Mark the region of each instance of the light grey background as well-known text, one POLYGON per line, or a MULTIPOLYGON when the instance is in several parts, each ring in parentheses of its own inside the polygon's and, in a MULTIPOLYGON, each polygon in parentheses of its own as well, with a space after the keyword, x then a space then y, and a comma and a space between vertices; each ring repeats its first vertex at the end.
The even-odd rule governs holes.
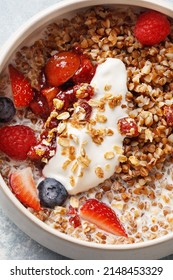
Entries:
MULTIPOLYGON (((32 260, 47 259, 53 260, 68 259, 65 257, 57 254, 43 247, 31 239, 14 225, 9 219, 1 208, 0 205, 0 260, 25 260, 30 259, 32 260)), ((20 0, 0 0, 0 48, 13 32, 17 30, 21 25, 38 12, 47 7, 63 0, 30 0, 26 1, 20 0)), ((164 258, 167 259, 173 259, 173 255, 164 258)))

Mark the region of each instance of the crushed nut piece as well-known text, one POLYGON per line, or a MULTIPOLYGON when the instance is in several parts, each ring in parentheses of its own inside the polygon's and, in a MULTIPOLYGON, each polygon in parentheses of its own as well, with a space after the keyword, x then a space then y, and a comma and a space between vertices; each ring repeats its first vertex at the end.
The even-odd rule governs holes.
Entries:
POLYGON ((56 98, 54 98, 53 101, 54 108, 57 110, 61 110, 62 109, 64 105, 64 101, 56 98))
POLYGON ((121 104, 122 96, 122 95, 118 96, 115 97, 114 95, 110 100, 109 98, 108 104, 111 109, 113 109, 117 106, 121 104))
POLYGON ((105 85, 104 90, 106 91, 110 91, 112 86, 110 85, 105 85))
POLYGON ((99 114, 97 114, 96 117, 96 121, 100 123, 105 123, 107 121, 107 117, 103 115, 99 114))
POLYGON ((74 208, 78 208, 79 206, 79 198, 74 196, 71 196, 70 199, 70 205, 74 208))

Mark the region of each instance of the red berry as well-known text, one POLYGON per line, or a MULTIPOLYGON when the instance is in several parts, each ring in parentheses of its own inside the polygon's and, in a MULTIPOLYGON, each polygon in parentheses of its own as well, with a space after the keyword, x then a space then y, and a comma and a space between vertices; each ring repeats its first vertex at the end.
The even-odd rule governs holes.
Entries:
POLYGON ((94 224, 99 228, 107 232, 117 235, 127 237, 127 235, 118 218, 115 212, 108 206, 106 204, 95 199, 88 199, 83 205, 80 210, 80 216, 84 219, 94 224))
POLYGON ((64 103, 63 109, 66 110, 71 106, 73 105, 73 104, 76 100, 76 98, 73 88, 70 88, 64 91, 60 91, 56 96, 56 98, 61 100, 65 102, 64 103))
POLYGON ((33 130, 30 128, 26 126, 22 125, 17 125, 13 126, 5 126, 1 128, 0 129, 0 151, 3 152, 11 158, 12 158, 16 160, 24 160, 27 158, 27 154, 31 147, 31 146, 35 145, 37 141, 33 130))
POLYGON ((173 105, 169 106, 164 106, 164 115, 168 126, 173 126, 173 105))
POLYGON ((157 44, 164 40, 170 33, 170 23, 166 16, 158 12, 154 11, 148 11, 143 13, 138 17, 134 31, 134 33, 139 42, 145 45, 152 45, 157 44))
POLYGON ((75 208, 70 205, 69 204, 69 208, 67 212, 67 215, 73 215, 77 214, 77 212, 76 208, 75 208))
POLYGON ((128 137, 135 137, 139 135, 139 133, 137 125, 134 119, 133 119, 129 117, 125 117, 118 120, 118 128, 121 134, 128 137))
POLYGON ((45 74, 48 82, 50 86, 58 86, 62 85, 70 79, 78 69, 80 65, 80 56, 77 54, 73 52, 67 52, 63 51, 65 52, 59 52, 49 59, 45 67, 45 74))
POLYGON ((79 100, 79 106, 83 108, 85 111, 85 120, 89 121, 92 111, 92 108, 86 100, 79 100))
POLYGON ((47 100, 45 96, 38 92, 39 93, 35 93, 34 99, 31 101, 29 106, 31 110, 35 115, 39 116, 44 119, 46 119, 50 114, 50 110, 47 100))
POLYGON ((73 87, 74 93, 76 97, 76 98, 80 99, 84 99, 88 100, 92 97, 94 96, 94 89, 90 84, 86 83, 82 83, 78 84, 73 87))
POLYGON ((30 103, 34 96, 34 93, 29 81, 25 78, 25 76, 10 64, 9 67, 9 71, 11 84, 14 102, 16 108, 20 108, 29 106, 30 103))
POLYGON ((80 218, 78 214, 74 215, 74 216, 69 218, 69 223, 75 228, 79 227, 81 224, 80 218))
POLYGON ((30 160, 37 162, 37 161, 41 161, 42 155, 40 157, 40 155, 36 153, 37 147, 38 146, 32 146, 30 150, 28 151, 27 155, 30 160))
POLYGON ((12 190, 21 203, 23 203, 25 206, 30 207, 37 211, 41 210, 40 203, 37 192, 36 184, 35 184, 31 168, 29 167, 28 167, 21 170, 15 172, 11 174, 10 179, 10 186, 12 190))
POLYGON ((82 83, 90 83, 95 73, 96 69, 96 67, 91 63, 90 59, 88 59, 85 55, 81 55, 80 60, 81 58, 80 67, 76 72, 73 77, 73 80, 75 84, 82 83))

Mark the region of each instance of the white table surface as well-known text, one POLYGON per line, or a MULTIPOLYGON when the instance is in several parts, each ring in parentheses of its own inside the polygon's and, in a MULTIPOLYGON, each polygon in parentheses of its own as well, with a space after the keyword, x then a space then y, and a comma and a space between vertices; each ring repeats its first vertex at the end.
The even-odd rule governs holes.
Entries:
MULTIPOLYGON (((15 225, 11 222, 4 212, 0 206, 0 259, 3 260, 40 260, 56 260, 67 259, 66 257, 62 256, 51 251, 47 249, 40 245, 36 242, 31 239, 25 234, 15 225)), ((27 1, 19 0, 7 0, 9 1, 0 0, 0 47, 6 41, 13 32, 17 30, 21 25, 38 12, 47 7, 63 0, 31 0, 27 1)), ((167 259, 173 259, 173 255, 164 258, 167 259)))

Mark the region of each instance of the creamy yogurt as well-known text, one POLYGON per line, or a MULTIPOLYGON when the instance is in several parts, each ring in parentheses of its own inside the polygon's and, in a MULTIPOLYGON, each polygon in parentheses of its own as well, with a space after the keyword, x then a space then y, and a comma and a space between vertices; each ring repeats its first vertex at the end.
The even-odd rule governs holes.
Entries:
POLYGON ((108 58, 104 63, 98 66, 95 75, 92 80, 90 85, 94 87, 95 94, 91 101, 96 102, 105 97, 110 95, 112 97, 122 96, 121 104, 113 108, 110 106, 108 101, 105 103, 104 110, 100 111, 98 107, 93 107, 91 117, 92 120, 98 120, 91 127, 96 130, 106 131, 110 131, 112 132, 105 135, 101 143, 97 143, 92 138, 88 130, 88 124, 81 128, 77 128, 67 121, 67 129, 68 141, 65 146, 60 144, 59 137, 57 137, 57 147, 55 155, 51 158, 44 168, 42 173, 46 177, 50 177, 55 179, 62 183, 70 195, 72 195, 89 190, 113 175, 115 168, 119 163, 118 158, 123 153, 123 137, 118 130, 117 123, 119 119, 127 116, 126 107, 120 105, 126 105, 125 96, 127 92, 127 75, 125 65, 121 60, 114 58, 108 58), (68 161, 68 152, 67 151, 71 148, 74 152, 75 157, 68 161), (104 119, 104 121, 99 121, 100 117, 104 119))

